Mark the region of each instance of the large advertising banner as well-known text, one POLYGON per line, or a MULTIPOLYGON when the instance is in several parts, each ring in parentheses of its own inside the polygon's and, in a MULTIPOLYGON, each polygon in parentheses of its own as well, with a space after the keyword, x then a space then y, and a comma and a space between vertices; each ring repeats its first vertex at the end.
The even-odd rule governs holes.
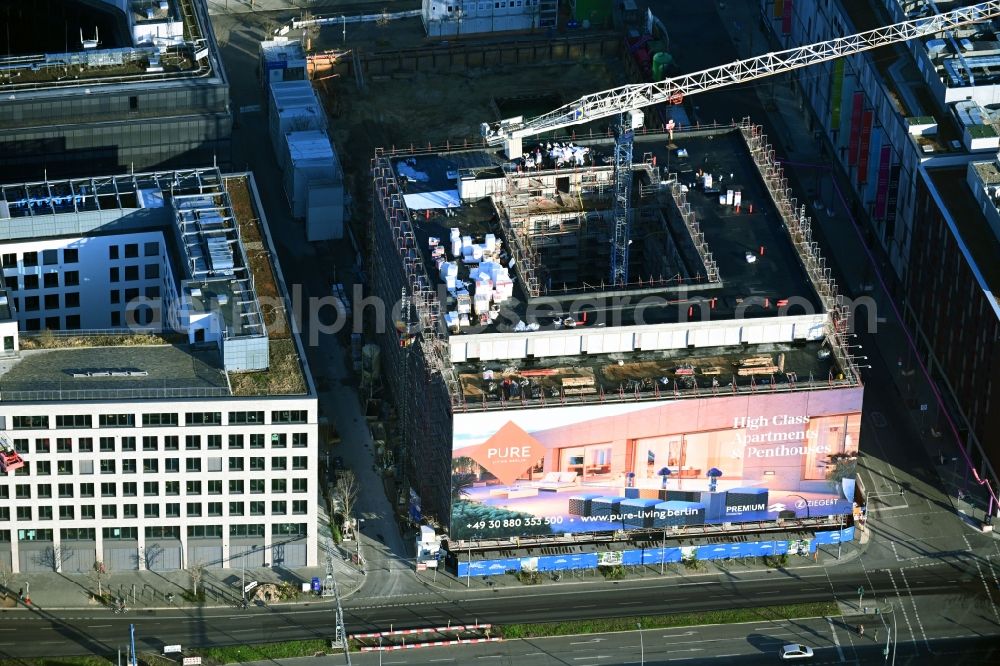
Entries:
POLYGON ((476 539, 638 529, 662 529, 684 526, 851 514, 859 438, 863 389, 855 388, 628 403, 464 413, 454 415, 451 538, 476 539))

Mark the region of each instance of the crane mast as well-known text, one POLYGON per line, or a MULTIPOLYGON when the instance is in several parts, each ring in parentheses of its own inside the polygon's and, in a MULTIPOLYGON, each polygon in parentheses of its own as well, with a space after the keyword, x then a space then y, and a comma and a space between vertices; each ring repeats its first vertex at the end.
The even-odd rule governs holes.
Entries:
POLYGON ((992 0, 930 16, 909 20, 843 37, 757 56, 652 83, 631 84, 587 95, 545 114, 526 120, 521 116, 481 125, 481 133, 487 144, 493 146, 503 145, 508 159, 521 158, 523 138, 615 116, 620 117, 615 126, 615 192, 612 248, 611 283, 617 285, 625 284, 628 278, 629 206, 633 131, 643 122, 636 116, 643 107, 666 102, 679 102, 684 96, 759 79, 884 46, 939 33, 1000 16, 1000 0, 992 0))

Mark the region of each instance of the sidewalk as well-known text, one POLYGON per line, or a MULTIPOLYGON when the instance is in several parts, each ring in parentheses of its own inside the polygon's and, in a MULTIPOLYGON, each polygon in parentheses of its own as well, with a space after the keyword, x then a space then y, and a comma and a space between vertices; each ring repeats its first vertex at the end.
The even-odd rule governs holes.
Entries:
MULTIPOLYGON (((820 546, 817 559, 788 554, 786 565, 769 567, 759 560, 753 560, 745 565, 741 559, 699 561, 696 568, 688 568, 682 563, 665 564, 662 575, 660 565, 646 565, 635 567, 625 567, 627 572, 622 581, 631 581, 652 578, 671 578, 703 577, 714 575, 733 577, 752 573, 767 572, 793 576, 797 570, 848 565, 858 559, 867 548, 869 531, 861 533, 860 541, 844 542, 841 547, 839 560, 837 545, 820 546)), ((443 592, 474 591, 497 591, 505 589, 536 588, 540 585, 549 586, 556 584, 561 586, 588 583, 604 580, 601 573, 594 569, 540 573, 537 583, 521 583, 517 576, 508 575, 459 577, 442 569, 436 573, 432 570, 414 573, 415 578, 429 588, 443 592)), ((607 579, 607 585, 615 584, 617 580, 607 579)))
MULTIPOLYGON (((239 606, 244 572, 239 569, 205 569, 198 587, 203 590, 203 601, 196 601, 193 594, 193 580, 188 570, 163 572, 147 571, 112 572, 100 580, 100 592, 125 599, 127 608, 135 610, 156 610, 186 608, 222 608, 239 606)), ((30 607, 53 611, 103 608, 96 598, 99 587, 95 574, 76 573, 72 574, 42 572, 13 575, 8 587, 15 595, 22 594, 22 600, 15 607, 4 610, 29 610, 26 602, 30 596, 30 607)), ((244 576, 247 582, 286 584, 289 590, 297 591, 294 599, 275 602, 279 604, 333 602, 333 598, 323 598, 311 592, 301 592, 302 583, 311 583, 313 577, 325 579, 326 567, 309 567, 292 570, 276 568, 247 569, 244 576)), ((333 567, 341 598, 345 599, 359 590, 365 580, 359 569, 335 556, 333 567)))

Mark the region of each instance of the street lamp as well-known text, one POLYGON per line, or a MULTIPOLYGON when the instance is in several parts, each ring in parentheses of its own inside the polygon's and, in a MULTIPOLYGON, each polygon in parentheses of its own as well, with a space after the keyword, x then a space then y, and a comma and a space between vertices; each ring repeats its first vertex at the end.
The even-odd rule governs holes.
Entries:
POLYGON ((636 624, 639 633, 640 643, 640 666, 644 666, 644 645, 643 641, 642 626, 640 622, 636 624))

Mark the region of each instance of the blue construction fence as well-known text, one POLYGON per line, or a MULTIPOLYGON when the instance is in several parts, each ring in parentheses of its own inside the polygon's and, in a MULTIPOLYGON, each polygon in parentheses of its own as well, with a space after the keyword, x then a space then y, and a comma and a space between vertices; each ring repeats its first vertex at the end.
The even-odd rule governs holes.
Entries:
POLYGON ((702 561, 739 558, 760 557, 788 554, 808 555, 814 553, 819 546, 852 541, 855 535, 854 526, 839 530, 816 532, 810 538, 715 544, 692 546, 651 548, 576 554, 516 557, 468 562, 457 562, 456 576, 489 576, 526 571, 548 572, 593 569, 603 565, 637 566, 679 562, 692 558, 702 561))

